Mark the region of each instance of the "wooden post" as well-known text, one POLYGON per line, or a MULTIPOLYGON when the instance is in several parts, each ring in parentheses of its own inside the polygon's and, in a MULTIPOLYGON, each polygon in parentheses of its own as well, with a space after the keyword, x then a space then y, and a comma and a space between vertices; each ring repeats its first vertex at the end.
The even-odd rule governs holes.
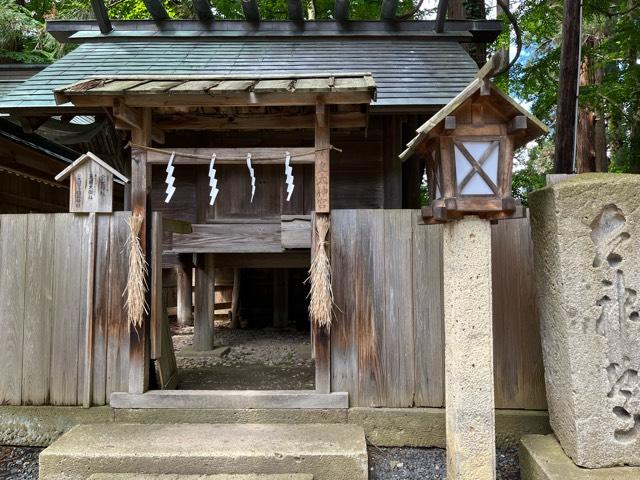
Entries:
POLYGON ((273 328, 287 328, 289 319, 288 310, 288 269, 276 268, 273 272, 273 328))
MULTIPOLYGON (((148 259, 147 230, 148 225, 147 212, 147 195, 150 189, 151 179, 151 168, 147 164, 147 150, 135 147, 131 147, 131 207, 133 215, 142 215, 143 221, 139 236, 142 249, 148 259)), ((129 393, 143 393, 148 389, 149 379, 149 315, 143 319, 143 324, 141 328, 130 327, 129 374, 129 393)), ((152 114, 150 109, 143 109, 141 113, 141 125, 132 129, 131 139, 133 144, 147 146, 151 144, 152 114)))
POLYGON ((445 224, 443 241, 445 360, 445 388, 447 467, 447 478, 459 480, 495 480, 495 432, 492 315, 491 228, 489 220, 470 216, 445 224))
POLYGON ((83 408, 89 408, 92 403, 93 375, 94 327, 94 293, 95 275, 96 253, 96 240, 97 224, 96 213, 89 213, 89 227, 90 231, 89 238, 89 249, 87 270, 86 299, 86 315, 85 320, 86 324, 85 337, 84 376, 83 408))
POLYGON ((179 265, 176 269, 177 283, 177 320, 178 324, 184 326, 193 325, 193 302, 192 279, 193 266, 191 261, 186 259, 184 255, 179 255, 179 265))
MULTIPOLYGON (((329 109, 322 101, 318 101, 316 105, 315 151, 315 214, 330 215, 330 138, 329 109)), ((321 328, 312 322, 312 339, 315 356, 315 385, 317 393, 330 393, 331 385, 330 332, 325 328, 321 328)), ((312 252, 316 251, 315 223, 312 228, 313 233, 312 240, 312 252)), ((327 245, 327 255, 331 253, 327 245)))
POLYGON ((240 292, 240 274, 241 272, 239 268, 234 268, 233 289, 232 293, 231 312, 231 328, 240 328, 239 308, 240 292))
POLYGON ((194 350, 205 351, 213 349, 214 343, 214 332, 213 328, 215 313, 215 271, 214 258, 213 254, 199 254, 196 268, 195 283, 195 308, 194 329, 193 346, 194 350))
POLYGON ((150 272, 151 276, 150 289, 151 300, 150 311, 150 343, 151 347, 150 354, 150 358, 155 360, 160 358, 162 350, 162 324, 166 311, 166 304, 163 303, 162 260, 163 224, 162 213, 158 212, 152 212, 151 239, 151 251, 150 272))

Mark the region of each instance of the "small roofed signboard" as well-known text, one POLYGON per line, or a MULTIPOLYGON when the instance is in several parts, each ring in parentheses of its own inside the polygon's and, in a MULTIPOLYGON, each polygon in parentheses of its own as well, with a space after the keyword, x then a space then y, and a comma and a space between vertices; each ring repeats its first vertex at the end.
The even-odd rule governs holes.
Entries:
POLYGON ((90 151, 81 156, 55 177, 58 182, 70 176, 70 188, 69 211, 73 213, 89 213, 93 212, 102 213, 113 212, 113 186, 114 176, 126 183, 129 179, 123 175, 90 151))

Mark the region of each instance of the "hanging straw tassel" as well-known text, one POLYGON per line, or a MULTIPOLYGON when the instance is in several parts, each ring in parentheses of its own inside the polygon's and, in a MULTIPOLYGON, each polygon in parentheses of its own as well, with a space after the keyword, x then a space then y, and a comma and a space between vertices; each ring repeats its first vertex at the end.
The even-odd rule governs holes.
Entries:
POLYGON ((125 305, 129 323, 136 328, 141 327, 143 322, 144 314, 148 313, 148 307, 146 301, 148 266, 140 242, 139 235, 143 220, 142 215, 132 215, 127 221, 130 229, 127 244, 129 252, 129 270, 127 283, 124 294, 126 297, 125 305))
POLYGON ((311 320, 315 325, 326 328, 329 331, 332 322, 333 306, 332 277, 330 260, 327 251, 327 247, 328 243, 327 238, 330 226, 330 220, 328 214, 316 214, 315 219, 315 236, 316 234, 315 250, 309 273, 308 281, 310 282, 310 300, 309 311, 311 320))

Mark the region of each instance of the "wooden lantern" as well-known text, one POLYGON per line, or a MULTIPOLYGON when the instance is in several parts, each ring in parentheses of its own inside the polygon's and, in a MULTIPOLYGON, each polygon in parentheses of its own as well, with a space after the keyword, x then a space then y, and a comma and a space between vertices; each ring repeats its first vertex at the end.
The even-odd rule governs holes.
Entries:
POLYGON ((470 214, 488 218, 508 218, 522 216, 524 210, 513 197, 511 187, 514 150, 548 131, 546 126, 487 80, 501 61, 495 57, 482 69, 467 88, 417 130, 418 135, 408 144, 408 148, 400 156, 403 160, 414 154, 424 155, 428 181, 430 206, 423 208, 423 217, 427 223, 436 223, 470 214))
POLYGON ((127 178, 91 152, 86 152, 56 176, 55 180, 60 181, 70 176, 69 212, 82 213, 97 212, 101 213, 112 212, 113 194, 113 177, 115 176, 124 182, 129 182, 127 178))

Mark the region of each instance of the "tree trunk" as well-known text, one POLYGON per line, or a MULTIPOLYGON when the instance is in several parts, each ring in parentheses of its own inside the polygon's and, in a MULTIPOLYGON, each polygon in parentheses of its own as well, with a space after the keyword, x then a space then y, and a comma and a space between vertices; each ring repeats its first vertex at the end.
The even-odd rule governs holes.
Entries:
POLYGON ((554 162, 554 173, 572 173, 574 169, 576 113, 578 77, 579 72, 580 36, 581 10, 580 0, 564 0, 564 15, 562 29, 562 40, 557 111, 555 157, 554 162))
MULTIPOLYGON (((638 45, 631 43, 627 60, 632 82, 636 93, 631 99, 629 112, 631 116, 631 120, 629 140, 629 161, 630 173, 640 173, 640 95, 636 94, 640 91, 640 65, 638 62, 638 45)), ((637 14, 635 7, 638 0, 629 0, 628 5, 630 20, 633 20, 637 14)))
POLYGON ((316 18, 316 7, 315 0, 309 0, 307 6, 307 14, 308 20, 315 20, 316 18))
MULTIPOLYGON (((576 136, 576 156, 575 167, 576 173, 583 173, 595 171, 595 122, 596 116, 593 110, 589 106, 583 105, 579 105, 578 110, 578 122, 576 136)), ((580 86, 586 86, 592 84, 590 72, 591 68, 590 61, 588 55, 584 55, 580 69, 580 73, 579 82, 580 86)), ((593 46, 593 40, 589 39, 584 42, 585 47, 593 46)))

